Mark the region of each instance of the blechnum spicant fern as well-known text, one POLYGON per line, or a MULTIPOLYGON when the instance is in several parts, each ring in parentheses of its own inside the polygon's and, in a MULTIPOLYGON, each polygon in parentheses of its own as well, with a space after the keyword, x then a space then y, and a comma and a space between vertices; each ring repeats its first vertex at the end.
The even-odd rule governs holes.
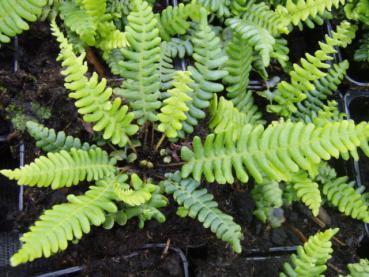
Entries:
MULTIPOLYGON (((60 2, 58 20, 52 21, 52 32, 60 46, 59 58, 66 87, 84 121, 92 124, 93 131, 101 132, 105 145, 98 142, 83 143, 78 139, 34 122, 27 123, 27 130, 36 141, 36 146, 47 153, 25 167, 0 172, 20 185, 59 188, 75 186, 85 181, 90 187, 84 194, 67 196, 67 203, 56 205, 45 212, 22 238, 23 246, 10 260, 13 266, 42 257, 47 257, 67 248, 69 243, 79 239, 90 231, 92 226, 101 226, 107 229, 126 224, 129 219, 137 218, 139 228, 143 228, 147 220, 166 221, 162 209, 169 203, 164 193, 172 196, 179 206, 177 214, 182 217, 188 216, 199 221, 220 239, 229 244, 234 252, 241 253, 242 228, 232 217, 221 211, 213 196, 203 186, 205 182, 222 184, 249 183, 252 177, 255 182, 250 191, 256 207, 253 213, 261 221, 274 227, 280 226, 286 219, 282 208, 296 200, 304 203, 316 217, 323 202, 333 206, 346 215, 369 223, 369 213, 366 199, 347 177, 340 176, 325 162, 333 158, 358 159, 357 147, 369 156, 369 122, 356 124, 339 113, 336 102, 331 99, 348 68, 348 62, 332 63, 336 47, 346 47, 355 36, 356 26, 346 21, 341 22, 331 36, 327 36, 314 54, 306 54, 299 64, 290 65, 288 58, 289 49, 286 36, 297 26, 301 28, 305 25, 312 28, 329 16, 332 9, 343 5, 343 0, 272 1, 258 3, 242 0, 204 0, 190 1, 155 12, 154 1, 73 0, 60 2), (151 151, 154 158, 168 141, 174 142, 181 152, 182 166, 164 173, 151 168, 147 176, 127 159, 116 159, 118 151, 131 151, 139 155, 138 147, 151 151), (265 111, 249 87, 251 70, 258 72, 266 79, 269 65, 274 65, 277 61, 290 79, 278 83, 275 91, 259 93, 270 101, 265 111), (93 46, 107 62, 112 72, 120 78, 120 88, 109 87, 107 79, 89 71, 83 50, 93 46), (156 147, 151 149, 147 139, 149 127, 153 131, 152 140, 158 136, 156 147), (280 117, 277 121, 264 120, 263 113, 270 112, 280 117), (201 130, 202 138, 196 133, 191 143, 187 135, 195 132, 197 127, 201 130), (179 70, 178 59, 183 59, 179 70)), ((284 276, 304 276, 307 262, 319 276, 325 269, 324 264, 330 257, 331 245, 329 241, 337 230, 333 229, 316 235, 292 259, 292 264, 285 266, 284 276)), ((43 1, 18 1, 19 6, 7 5, 9 1, 0 0, 0 10, 6 11, 0 22, 0 42, 5 42, 29 26, 22 20, 35 21, 41 13, 43 1)), ((349 266, 351 274, 365 270, 365 262, 349 266)), ((149 161, 154 168, 158 161, 149 161)), ((149 157, 137 157, 146 162, 149 157)))

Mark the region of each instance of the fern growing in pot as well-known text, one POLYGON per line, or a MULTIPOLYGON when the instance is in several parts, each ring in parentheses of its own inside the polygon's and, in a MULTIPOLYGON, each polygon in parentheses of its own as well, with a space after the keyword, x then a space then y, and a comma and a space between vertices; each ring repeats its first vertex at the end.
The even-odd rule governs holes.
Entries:
POLYGON ((164 194, 172 195, 179 206, 177 215, 197 219, 220 239, 230 244, 233 251, 239 254, 242 250, 242 227, 230 216, 221 211, 210 193, 202 186, 203 182, 223 184, 248 183, 251 178, 256 182, 252 194, 256 203, 255 216, 277 227, 281 222, 274 211, 295 200, 304 202, 316 216, 324 198, 346 215, 369 222, 369 210, 362 197, 344 177, 337 177, 325 162, 333 158, 358 158, 356 149, 360 148, 369 156, 369 123, 356 124, 339 116, 336 104, 327 100, 341 80, 348 65, 344 62, 331 66, 327 64, 337 46, 346 46, 353 38, 357 28, 346 21, 341 22, 332 36, 319 44, 320 49, 302 59, 300 65, 295 64, 289 74, 290 81, 281 81, 274 92, 261 94, 271 102, 267 110, 281 116, 280 120, 267 123, 255 102, 253 93, 248 88, 248 80, 252 68, 264 68, 276 60, 287 69, 283 34, 290 32, 293 27, 323 16, 323 10, 328 12, 339 2, 325 1, 317 8, 302 0, 298 4, 306 8, 302 14, 291 1, 274 9, 266 4, 256 4, 239 1, 235 3, 198 1, 167 8, 155 15, 151 3, 135 0, 129 4, 124 30, 119 30, 107 8, 107 1, 62 1, 60 10, 69 39, 53 20, 51 29, 60 46, 59 58, 66 87, 84 121, 92 124, 93 130, 101 133, 104 140, 119 149, 137 150, 134 141, 150 125, 163 135, 152 151, 158 151, 164 141, 186 139, 209 113, 210 132, 203 141, 198 135, 189 143, 181 145, 182 166, 179 171, 169 172, 159 184, 128 169, 130 163, 118 161, 103 148, 31 122, 27 124, 29 132, 36 140, 36 145, 47 153, 21 169, 0 171, 4 175, 17 181, 19 185, 58 188, 74 186, 86 181, 91 185, 83 195, 67 195, 67 203, 56 205, 42 215, 21 239, 23 246, 10 260, 13 266, 57 253, 67 248, 69 243, 90 232, 92 226, 111 228, 116 224, 125 225, 129 219, 137 218, 142 229, 146 220, 166 221, 162 210, 169 202, 164 194), (84 52, 78 53, 71 41, 72 31, 78 34, 87 45, 100 48, 112 71, 123 78, 121 86, 113 89, 95 73, 89 75, 84 52), (218 29, 207 19, 210 13, 224 20, 231 37, 221 36, 218 29), (173 62, 178 56, 190 58, 194 62, 182 71, 175 70, 173 62), (107 42, 114 37, 118 37, 118 43, 107 42), (78 24, 83 18, 88 26, 78 24))

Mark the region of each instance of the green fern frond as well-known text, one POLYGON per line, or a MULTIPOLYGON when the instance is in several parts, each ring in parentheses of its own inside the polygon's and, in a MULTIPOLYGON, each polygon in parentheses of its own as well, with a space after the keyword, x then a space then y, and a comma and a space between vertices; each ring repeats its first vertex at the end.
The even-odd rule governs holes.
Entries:
POLYGON ((222 79, 227 73, 226 71, 221 69, 227 58, 223 53, 220 40, 213 31, 207 22, 207 12, 202 8, 200 12, 201 14, 201 22, 198 24, 196 32, 192 38, 194 49, 193 57, 195 61, 194 66, 189 66, 187 70, 191 72, 192 79, 196 82, 192 85, 193 92, 188 95, 193 99, 188 104, 189 110, 186 114, 187 119, 183 123, 183 131, 187 133, 192 133, 194 129, 192 127, 197 125, 199 119, 203 119, 206 115, 203 110, 209 107, 213 94, 223 91, 224 87, 218 81, 222 79))
POLYGON ((249 125, 240 126, 240 134, 235 140, 232 132, 208 135, 203 145, 198 136, 193 139, 193 151, 186 147, 181 148, 181 157, 186 163, 182 168, 182 177, 185 178, 192 174, 195 180, 200 181, 203 174, 208 182, 216 182, 222 184, 234 182, 234 174, 243 183, 247 183, 250 174, 257 183, 262 183, 265 178, 277 181, 287 181, 291 179, 291 173, 298 172, 300 168, 309 172, 314 172, 315 165, 319 164, 322 160, 329 160, 332 156, 338 158, 340 154, 354 151, 360 146, 368 156, 369 148, 367 141, 369 136, 369 124, 364 122, 355 125, 353 121, 343 121, 339 122, 330 122, 322 127, 318 127, 311 124, 284 122, 272 124, 265 129, 262 125, 249 125))
POLYGON ((242 15, 248 8, 248 4, 249 6, 250 1, 246 0, 232 0, 230 4, 230 10, 233 15, 237 16, 242 15))
POLYGON ((216 134, 227 132, 233 132, 235 140, 239 133, 239 126, 243 126, 247 124, 262 124, 265 122, 261 119, 262 115, 258 110, 256 106, 252 105, 248 105, 250 109, 246 112, 241 112, 234 106, 232 102, 227 100, 223 97, 220 97, 218 103, 218 99, 215 94, 212 103, 209 109, 211 117, 211 119, 209 122, 209 128, 216 134))
POLYGON ((95 72, 89 80, 85 75, 88 70, 87 65, 84 61, 85 54, 78 56, 73 52, 73 47, 68 42, 55 23, 52 23, 52 30, 54 35, 60 44, 61 51, 58 58, 62 63, 65 68, 62 73, 65 77, 65 87, 73 92, 68 96, 76 100, 75 105, 78 109, 78 112, 83 115, 84 121, 94 123, 93 130, 103 132, 103 139, 110 139, 112 143, 122 147, 127 144, 129 137, 138 131, 138 126, 131 123, 134 118, 134 114, 128 111, 128 107, 121 104, 121 99, 117 98, 112 102, 108 101, 113 91, 110 87, 106 87, 107 80, 103 78, 99 83, 97 74, 95 72))
POLYGON ((337 228, 335 229, 328 229, 323 232, 319 232, 313 236, 310 237, 306 243, 302 246, 298 246, 297 251, 297 255, 292 253, 291 258, 291 263, 285 263, 283 267, 285 271, 278 276, 283 277, 308 276, 323 276, 322 274, 327 268, 326 263, 331 257, 332 252, 333 252, 331 240, 333 236, 337 233, 339 229, 337 228))
POLYGON ((177 7, 169 6, 164 9, 161 13, 156 15, 158 23, 160 35, 163 40, 169 41, 173 36, 178 35, 184 35, 190 27, 190 23, 187 20, 190 18, 195 21, 199 21, 200 13, 199 15, 200 7, 195 1, 191 2, 187 4, 180 3, 177 7))
POLYGON ((0 43, 8 43, 12 37, 22 33, 24 31, 29 29, 28 22, 35 22, 42 12, 43 8, 48 2, 45 0, 11 0, 13 1, 5 0, 0 0, 0 43))
POLYGON ((229 6, 232 1, 230 0, 198 0, 198 3, 202 5, 204 7, 210 12, 216 13, 218 17, 228 17, 230 14, 229 6))
POLYGON ((128 42, 126 36, 126 34, 122 32, 117 29, 112 21, 103 21, 98 24, 97 31, 99 35, 99 39, 97 40, 96 47, 97 47, 103 51, 104 60, 105 59, 107 59, 111 50, 118 48, 123 48, 128 46, 128 42))
MULTIPOLYGON (((160 82, 161 80, 160 89, 162 91, 166 91, 172 88, 173 87, 173 83, 172 82, 174 78, 176 72, 174 68, 172 55, 171 50, 171 49, 168 42, 162 40, 161 45, 160 66, 159 65, 160 77, 160 82)), ((162 97, 166 97, 165 98, 169 96, 169 94, 163 92, 162 97)))
POLYGON ((303 101, 296 104, 297 110, 292 116, 305 121, 312 122, 319 112, 327 108, 325 101, 330 96, 335 92, 340 84, 344 78, 347 70, 349 66, 347 59, 338 64, 334 64, 329 70, 326 75, 321 78, 316 80, 313 82, 315 89, 310 91, 306 91, 306 99, 303 101))
POLYGON ((52 189, 57 189, 63 187, 69 187, 85 180, 89 181, 96 180, 113 175, 116 170, 114 166, 116 160, 109 160, 108 154, 99 148, 91 149, 89 151, 79 150, 73 148, 68 152, 64 150, 56 153, 48 153, 47 156, 42 156, 36 159, 32 163, 20 168, 13 170, 1 170, 0 173, 12 180, 17 180, 18 184, 22 185, 42 187, 47 187, 51 186, 52 189))
POLYGON ((120 75, 125 79, 122 85, 122 89, 116 91, 117 94, 127 99, 130 106, 133 109, 139 124, 143 125, 147 120, 153 122, 157 120, 156 111, 161 105, 161 102, 158 100, 160 96, 160 76, 159 72, 160 60, 160 44, 161 40, 158 35, 159 31, 157 27, 157 20, 153 13, 152 8, 147 2, 139 0, 132 1, 133 9, 128 18, 128 24, 125 29, 127 40, 130 46, 126 48, 121 49, 124 59, 120 64, 120 75))
MULTIPOLYGON (((369 276, 369 260, 365 259, 359 259, 361 260, 357 263, 352 263, 347 265, 349 272, 349 274, 344 276, 347 277, 364 277, 369 276)), ((343 277, 343 275, 338 275, 341 277, 343 277)))
POLYGON ((175 73, 173 84, 174 88, 168 91, 170 96, 164 100, 164 104, 158 117, 159 121, 161 122, 158 127, 159 131, 164 133, 169 138, 174 138, 178 136, 178 131, 182 129, 182 121, 186 119, 186 113, 189 109, 186 103, 192 100, 190 96, 188 95, 192 93, 191 85, 193 82, 191 79, 191 73, 188 71, 179 71, 175 73))
POLYGON ((87 11, 80 7, 76 2, 72 1, 62 1, 59 8, 60 12, 60 15, 63 20, 65 25, 72 31, 78 35, 84 42, 91 46, 95 45, 96 41, 96 36, 97 22, 95 22, 93 17, 88 14, 87 11))
POLYGON ((113 185, 114 189, 114 193, 116 194, 118 199, 122 201, 126 204, 130 206, 138 206, 143 204, 151 199, 152 195, 156 188, 154 184, 143 182, 142 179, 136 174, 132 174, 130 177, 130 184, 127 184, 128 176, 126 175, 122 175, 117 178, 113 185))
POLYGON ((345 4, 345 0, 301 0, 295 1, 291 0, 287 0, 286 4, 285 6, 279 5, 277 6, 276 11, 279 15, 289 21, 293 25, 297 25, 302 22, 310 19, 316 17, 323 16, 326 11, 331 11, 333 7, 337 8, 341 5, 345 4))
POLYGON ((32 137, 36 140, 36 146, 46 152, 57 152, 63 150, 69 150, 72 148, 81 149, 86 151, 92 148, 97 147, 93 145, 91 146, 85 142, 82 144, 79 138, 75 138, 71 136, 67 136, 63 131, 56 132, 54 129, 50 129, 37 122, 29 121, 26 124, 27 130, 32 137))
POLYGON ((269 222, 272 227, 279 227, 285 220, 282 209, 281 208, 283 204, 282 194, 283 192, 279 186, 278 182, 266 180, 266 181, 260 184, 256 184, 252 190, 251 193, 253 199, 256 207, 253 213, 261 222, 265 223, 269 222))
POLYGON ((169 55, 173 58, 177 57, 183 59, 186 55, 191 56, 192 56, 193 52, 193 46, 190 37, 186 36, 183 38, 171 38, 171 39, 167 44, 167 51, 171 54, 169 55))
POLYGON ((98 20, 100 18, 105 15, 107 5, 106 0, 80 0, 80 1, 82 4, 88 15, 89 15, 98 20))
POLYGON ((66 203, 53 206, 53 208, 45 211, 30 229, 30 230, 21 237, 22 246, 11 258, 11 265, 14 266, 43 257, 49 257, 58 252, 67 248, 69 242, 80 238, 85 234, 89 233, 91 229, 91 225, 100 226, 105 222, 106 213, 112 213, 116 211, 117 207, 112 200, 114 199, 114 194, 110 186, 103 186, 98 184, 95 186, 91 186, 87 192, 80 196, 68 195, 67 198, 69 203, 66 203))
POLYGON ((304 29, 304 25, 305 25, 309 28, 312 29, 316 28, 316 25, 321 26, 325 23, 326 20, 329 20, 333 18, 333 17, 332 13, 326 10, 321 14, 317 14, 313 16, 309 16, 304 22, 302 21, 298 24, 298 28, 302 31, 304 29))
POLYGON ((173 198, 180 206, 180 207, 177 213, 182 217, 188 216, 195 219, 196 218, 202 223, 205 228, 209 228, 220 239, 230 244, 234 252, 241 253, 242 249, 240 241, 243 237, 240 226, 234 222, 232 217, 224 213, 218 209, 218 204, 213 199, 213 195, 209 194, 206 189, 199 189, 200 183, 197 182, 191 179, 181 179, 179 172, 167 175, 167 179, 160 184, 164 186, 166 193, 173 194, 173 198))
POLYGON ((253 52, 252 46, 249 45, 247 40, 242 38, 238 33, 234 33, 232 39, 228 44, 226 48, 226 53, 228 57, 227 61, 224 65, 224 69, 229 73, 223 79, 226 86, 227 93, 227 97, 232 100, 232 101, 239 110, 244 111, 248 111, 250 107, 254 107, 253 102, 253 97, 247 90, 253 58, 252 56, 253 52))
POLYGON ((337 177, 335 172, 328 174, 324 172, 324 168, 320 170, 320 176, 322 191, 323 195, 327 198, 328 202, 335 207, 337 207, 339 211, 350 217, 369 223, 369 208, 365 201, 364 197, 355 189, 355 182, 348 182, 348 177, 337 177))
POLYGON ((291 181, 293 187, 296 192, 296 196, 312 211, 313 216, 317 216, 322 203, 322 200, 318 184, 311 180, 306 173, 301 173, 297 174, 294 174, 291 181))
POLYGON ((275 39, 275 43, 273 47, 273 51, 271 55, 271 58, 276 59, 278 62, 282 67, 285 72, 288 72, 292 70, 292 65, 289 60, 289 52, 288 41, 284 38, 280 37, 275 39))
POLYGON ((366 32, 360 40, 359 43, 360 44, 358 49, 355 51, 354 58, 355 61, 360 61, 369 62, 369 31, 367 34, 366 32))
POLYGON ((298 110, 297 109, 294 104, 300 102, 306 98, 306 92, 315 90, 314 81, 326 76, 326 73, 322 70, 327 69, 331 66, 325 62, 333 59, 332 54, 336 53, 335 47, 346 47, 352 40, 354 38, 357 27, 344 20, 337 28, 336 32, 332 32, 332 38, 327 35, 325 36, 326 43, 320 42, 319 44, 321 49, 316 51, 313 56, 309 54, 306 54, 306 58, 301 58, 301 66, 297 64, 293 65, 294 70, 289 73, 291 80, 290 82, 282 81, 278 86, 273 98, 274 104, 268 105, 268 111, 287 117, 298 110))

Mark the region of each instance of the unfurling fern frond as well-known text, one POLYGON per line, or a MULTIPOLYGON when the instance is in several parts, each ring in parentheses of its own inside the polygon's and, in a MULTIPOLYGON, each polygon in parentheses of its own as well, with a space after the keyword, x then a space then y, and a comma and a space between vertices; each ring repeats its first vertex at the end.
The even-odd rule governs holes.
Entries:
POLYGON ((297 251, 297 255, 292 253, 291 258, 291 263, 285 263, 283 267, 285 272, 280 273, 280 277, 308 276, 324 276, 320 275, 327 269, 326 263, 331 257, 332 252, 333 252, 331 240, 333 236, 337 233, 339 229, 338 228, 334 229, 329 229, 323 232, 320 232, 310 237, 306 243, 302 246, 298 246, 297 251))
POLYGON ((360 44, 358 49, 355 52, 354 56, 354 60, 359 61, 369 62, 369 32, 365 34, 364 33, 363 38, 360 39, 359 44, 360 44))
POLYGON ((281 17, 288 21, 293 25, 298 25, 304 21, 311 20, 314 18, 324 16, 325 11, 331 11, 332 7, 338 8, 341 3, 342 6, 345 2, 345 0, 301 0, 295 1, 291 0, 287 0, 287 1, 285 6, 279 5, 277 6, 276 11, 281 17))
MULTIPOLYGON (((167 206, 168 202, 167 198, 161 194, 162 192, 159 186, 154 185, 150 185, 150 194, 151 196, 149 200, 139 205, 132 206, 126 203, 119 203, 117 212, 112 213, 108 214, 104 223, 104 229, 111 229, 116 222, 119 225, 125 225, 127 222, 129 220, 136 217, 138 218, 138 224, 139 228, 143 228, 146 221, 149 220, 154 219, 160 223, 163 223, 166 219, 165 215, 160 211, 160 208, 167 206)), ((135 182, 139 181, 138 178, 135 182)))
POLYGON ((299 173, 293 175, 291 182, 294 189, 298 198, 312 211, 313 216, 317 216, 322 203, 322 200, 318 184, 311 180, 306 173, 299 173))
POLYGON ((230 15, 229 6, 232 1, 228 0, 198 0, 197 2, 203 6, 210 12, 216 13, 218 17, 227 17, 230 15))
POLYGON ((10 42, 10 38, 22 33, 24 31, 29 29, 29 26, 27 22, 35 22, 42 12, 43 8, 48 2, 45 0, 11 0, 13 1, 5 0, 0 0, 0 43, 6 43, 10 42))
POLYGON ((340 154, 356 151, 356 147, 361 147, 365 153, 369 156, 369 147, 367 142, 369 135, 369 124, 363 122, 357 125, 352 121, 342 121, 338 122, 330 122, 322 127, 318 127, 311 124, 284 122, 272 124, 265 129, 262 125, 249 125, 240 126, 239 136, 235 140, 232 132, 208 135, 203 145, 200 138, 196 136, 193 141, 193 151, 186 147, 181 148, 181 157, 186 163, 182 168, 183 179, 192 174, 195 180, 200 180, 203 174, 208 182, 217 182, 221 184, 234 182, 234 173, 241 182, 246 183, 251 175, 257 183, 262 183, 266 178, 277 181, 287 181, 291 179, 291 173, 298 172, 300 168, 309 172, 316 171, 315 166, 323 160, 329 160, 332 156, 338 158, 340 154))
POLYGON ((223 54, 220 40, 213 31, 207 22, 207 12, 202 8, 200 12, 201 14, 201 21, 198 25, 196 32, 192 38, 194 49, 193 57, 195 61, 194 66, 189 66, 188 68, 194 81, 192 88, 194 92, 189 94, 192 99, 188 104, 189 110, 186 114, 186 119, 183 123, 183 131, 187 133, 193 133, 193 126, 197 125, 199 119, 203 119, 206 115, 204 109, 208 108, 214 93, 223 91, 224 87, 217 81, 222 79, 227 73, 226 71, 220 69, 228 58, 223 54))
POLYGON ((326 108, 325 100, 335 92, 342 81, 344 77, 349 66, 347 59, 338 64, 334 64, 329 70, 325 76, 321 78, 314 81, 314 85, 315 89, 311 91, 307 91, 305 100, 296 104, 297 108, 297 112, 292 116, 305 121, 312 122, 317 115, 320 111, 324 111, 326 108))
POLYGON ((278 182, 266 180, 266 181, 260 184, 255 185, 251 192, 256 207, 253 213, 258 219, 264 223, 269 222, 272 227, 279 227, 285 220, 283 211, 281 208, 283 204, 282 194, 283 192, 279 186, 278 182))
POLYGON ((215 94, 212 103, 209 109, 211 117, 209 124, 209 128, 212 129, 215 134, 226 132, 234 132, 234 138, 238 137, 239 131, 238 127, 248 124, 262 124, 265 122, 261 119, 262 115, 257 109, 257 107, 252 105, 249 111, 241 112, 235 107, 231 101, 227 100, 223 97, 220 97, 218 103, 218 99, 215 94))
POLYGON ((117 177, 113 184, 114 192, 119 200, 130 206, 138 206, 143 204, 151 199, 152 195, 156 188, 156 186, 150 183, 143 182, 141 178, 135 174, 131 174, 130 177, 130 184, 127 184, 128 176, 126 175, 121 175, 117 177))
POLYGON ((76 100, 75 105, 78 109, 78 112, 83 115, 84 121, 94 123, 93 130, 103 132, 103 139, 110 139, 112 143, 123 147, 128 141, 130 136, 134 134, 138 131, 138 126, 131 123, 134 118, 134 114, 128 111, 128 107, 121 104, 121 99, 117 98, 112 102, 108 101, 113 91, 110 87, 106 87, 107 79, 102 79, 99 83, 97 74, 95 72, 89 80, 85 75, 88 70, 87 65, 84 61, 85 54, 78 56, 73 52, 73 47, 68 42, 55 23, 52 23, 52 30, 54 35, 60 44, 61 51, 58 58, 62 63, 65 68, 62 73, 65 77, 65 87, 73 92, 68 96, 76 100))
POLYGON ((152 8, 147 2, 139 0, 133 0, 133 9, 128 18, 128 24, 125 29, 127 40, 130 46, 126 48, 122 48, 121 51, 124 57, 124 61, 120 62, 120 75, 125 79, 122 85, 122 89, 116 91, 117 94, 127 99, 134 112, 139 124, 143 125, 147 120, 153 122, 157 120, 156 111, 161 105, 161 102, 158 100, 160 96, 160 76, 159 72, 160 60, 160 44, 161 40, 158 35, 159 31, 157 27, 157 20, 152 12, 152 8))
POLYGON ((73 148, 85 150, 89 150, 91 148, 96 147, 93 145, 91 146, 86 142, 82 144, 79 138, 75 138, 71 136, 67 136, 63 131, 56 132, 54 129, 50 129, 38 123, 31 121, 26 122, 27 130, 32 137, 36 140, 36 146, 46 152, 57 152, 63 150, 69 150, 73 148))
MULTIPOLYGON (((357 263, 352 263, 347 265, 349 272, 349 274, 344 276, 347 277, 364 277, 369 276, 369 260, 367 259, 359 259, 361 260, 357 263)), ((343 275, 339 275, 340 277, 344 277, 343 275)))
POLYGON ((320 42, 319 44, 321 49, 316 51, 313 56, 309 54, 306 54, 306 58, 301 58, 301 65, 293 64, 294 70, 289 73, 291 80, 290 82, 282 81, 278 86, 273 98, 274 104, 268 105, 268 111, 287 117, 298 110, 297 109, 294 104, 302 101, 307 97, 305 92, 316 90, 315 86, 313 82, 325 76, 327 74, 322 69, 327 69, 331 66, 326 61, 333 59, 332 54, 336 53, 335 47, 346 47, 352 40, 354 38, 357 27, 344 20, 338 27, 336 31, 332 33, 332 38, 327 35, 325 36, 326 43, 320 42))
POLYGON ((109 160, 108 154, 99 148, 91 149, 89 151, 79 150, 73 148, 68 152, 64 150, 56 153, 48 153, 47 156, 42 156, 36 159, 30 164, 14 170, 1 170, 0 173, 13 180, 17 180, 18 184, 21 185, 45 187, 51 186, 52 189, 57 189, 63 187, 69 187, 85 180, 89 181, 96 180, 113 175, 116 170, 114 166, 116 160, 109 160))
POLYGON ((240 226, 234 222, 232 217, 224 213, 218 209, 218 204, 213 199, 213 195, 209 194, 205 188, 199 190, 200 183, 197 182, 191 179, 181 179, 179 171, 175 173, 167 175, 167 179, 161 183, 167 193, 173 194, 174 200, 180 205, 177 214, 182 217, 188 216, 199 220, 205 228, 209 228, 220 239, 230 244, 234 252, 241 253, 242 249, 240 241, 243 237, 240 226))
POLYGON ((98 184, 95 186, 91 186, 87 192, 80 196, 68 195, 67 198, 69 203, 66 203, 53 206, 53 208, 45 211, 30 229, 30 230, 21 237, 22 246, 11 258, 11 264, 14 266, 43 257, 49 257, 58 252, 67 248, 69 242, 80 238, 85 234, 89 233, 91 229, 91 225, 100 226, 105 222, 106 213, 112 213, 117 211, 117 207, 112 200, 115 197, 111 187, 107 186, 103 186, 98 184))
POLYGON ((201 7, 195 2, 197 1, 193 1, 186 5, 182 3, 175 7, 169 6, 165 9, 159 14, 157 14, 157 18, 159 29, 160 35, 163 40, 169 41, 173 36, 177 35, 181 35, 185 34, 190 27, 190 23, 187 20, 190 18, 195 21, 199 21, 199 12, 201 7))
POLYGON ((177 137, 178 133, 177 132, 182 129, 182 121, 186 119, 186 113, 189 109, 186 103, 192 100, 189 94, 191 94, 192 90, 190 86, 193 82, 190 77, 191 73, 188 71, 183 72, 178 70, 175 75, 173 83, 174 88, 168 91, 170 96, 164 100, 164 104, 158 117, 159 121, 161 122, 158 128, 159 131, 164 133, 169 138, 173 138, 177 137))

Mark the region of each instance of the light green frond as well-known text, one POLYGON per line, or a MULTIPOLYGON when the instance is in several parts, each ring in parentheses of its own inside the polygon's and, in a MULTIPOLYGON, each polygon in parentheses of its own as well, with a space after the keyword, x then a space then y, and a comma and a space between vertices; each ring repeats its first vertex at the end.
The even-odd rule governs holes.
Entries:
POLYGON ((47 187, 51 186, 52 189, 57 189, 63 187, 68 187, 79 184, 81 181, 88 180, 86 181, 98 180, 113 175, 116 170, 114 166, 116 160, 109 160, 108 154, 99 148, 91 149, 89 151, 79 150, 73 148, 68 152, 64 150, 56 153, 48 153, 47 156, 42 156, 38 158, 33 162, 21 168, 13 170, 1 170, 0 173, 13 180, 17 180, 18 184, 22 185, 43 187, 47 187))
MULTIPOLYGON (((347 265, 349 272, 349 274, 344 276, 347 277, 364 277, 369 276, 369 260, 365 259, 359 259, 361 260, 357 263, 352 263, 347 265)), ((340 277, 343 277, 341 274, 340 277)))

